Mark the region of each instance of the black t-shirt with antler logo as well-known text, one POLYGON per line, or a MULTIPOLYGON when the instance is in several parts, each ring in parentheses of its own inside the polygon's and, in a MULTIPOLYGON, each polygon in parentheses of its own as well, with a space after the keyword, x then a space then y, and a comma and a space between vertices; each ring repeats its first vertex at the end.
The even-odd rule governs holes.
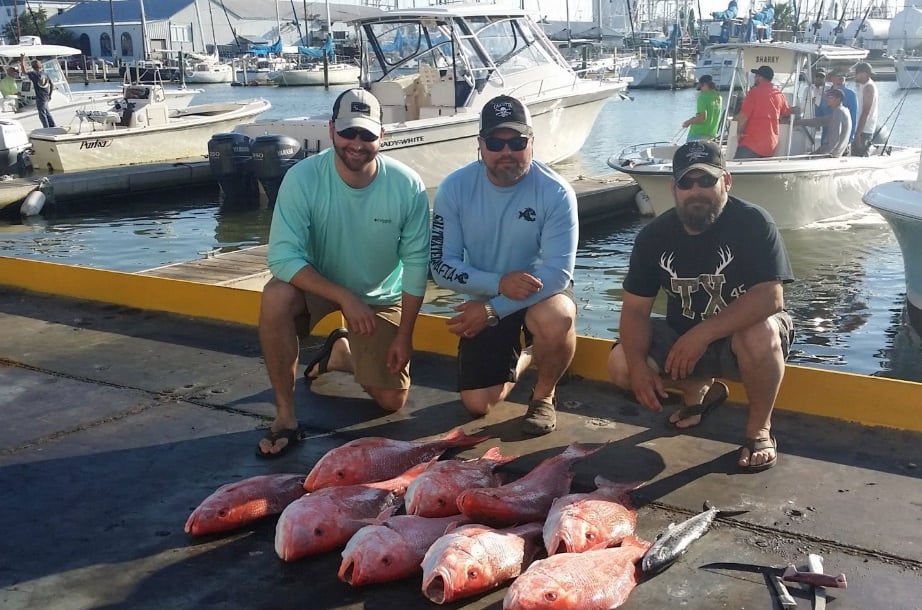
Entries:
POLYGON ((661 288, 668 294, 667 321, 681 335, 702 320, 714 315, 753 286, 766 281, 792 282, 794 278, 782 238, 769 214, 759 206, 731 197, 715 224, 702 234, 690 235, 685 231, 674 208, 654 219, 638 233, 631 256, 629 269, 623 284, 624 291, 643 297, 655 297, 661 288))

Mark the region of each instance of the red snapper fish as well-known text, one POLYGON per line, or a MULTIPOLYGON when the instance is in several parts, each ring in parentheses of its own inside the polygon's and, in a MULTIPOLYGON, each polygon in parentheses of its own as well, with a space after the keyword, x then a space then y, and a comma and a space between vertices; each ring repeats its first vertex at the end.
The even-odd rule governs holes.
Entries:
POLYGON ((412 480, 428 467, 429 463, 416 465, 398 477, 380 482, 329 488, 308 494, 288 506, 282 513, 276 526, 275 549, 279 557, 285 561, 292 561, 302 557, 342 548, 356 532, 375 518, 386 518, 400 507, 407 487, 412 480))
POLYGON ((329 451, 317 462, 305 480, 304 489, 312 492, 323 488, 387 480, 397 476, 413 466, 438 457, 449 448, 471 446, 489 438, 468 436, 459 428, 455 428, 442 439, 426 442, 400 441, 379 437, 370 437, 353 440, 329 451))
POLYGON ((449 532, 434 542, 425 555, 422 562, 423 575, 422 592, 431 602, 443 604, 491 590, 523 573, 541 550, 541 523, 529 523, 520 526, 503 529, 495 529, 481 525, 466 525, 449 532))
POLYGON ((595 479, 597 490, 593 492, 570 494, 556 499, 551 506, 543 531, 544 544, 548 555, 562 552, 577 553, 618 545, 626 536, 633 534, 636 524, 636 513, 630 503, 629 492, 637 488, 641 483, 614 483, 598 475, 595 479))
POLYGON ((342 553, 343 560, 338 573, 339 579, 354 586, 394 581, 411 576, 421 571, 420 564, 428 548, 452 526, 467 523, 467 518, 457 515, 439 518, 428 518, 411 515, 399 515, 390 517, 382 522, 363 527, 350 539, 342 553))
POLYGON ((458 504, 460 511, 474 522, 500 527, 520 523, 545 520, 553 500, 569 493, 573 474, 569 469, 576 463, 600 450, 602 447, 594 448, 578 443, 571 443, 561 455, 546 459, 531 471, 516 481, 496 488, 470 489, 461 493, 458 498, 458 504))
POLYGON ((457 499, 460 493, 467 489, 499 486, 502 482, 501 476, 493 472, 497 467, 516 458, 517 456, 503 457, 499 448, 495 447, 488 450, 481 458, 470 460, 446 460, 435 463, 425 472, 415 479, 408 489, 405 500, 407 513, 427 517, 441 517, 459 514, 457 499))
POLYGON ((303 483, 305 479, 305 474, 272 474, 256 476, 221 486, 209 496, 191 513, 185 525, 185 533, 194 536, 200 536, 233 530, 261 518, 281 513, 287 506, 305 494, 303 483))
POLYGON ((633 536, 624 539, 620 547, 587 551, 583 553, 561 553, 533 563, 507 590, 502 606, 503 610, 609 610, 622 606, 637 583, 640 571, 636 565, 649 547, 649 543, 633 536))

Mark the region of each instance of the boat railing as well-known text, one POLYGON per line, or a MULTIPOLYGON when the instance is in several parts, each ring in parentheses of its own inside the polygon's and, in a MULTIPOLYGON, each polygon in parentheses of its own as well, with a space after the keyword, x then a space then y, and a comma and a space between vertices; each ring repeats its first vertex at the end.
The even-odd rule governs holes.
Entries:
POLYGON ((637 144, 626 147, 617 155, 615 159, 618 165, 622 167, 633 167, 644 165, 671 164, 675 150, 679 147, 675 142, 659 141, 658 142, 644 143, 637 144))

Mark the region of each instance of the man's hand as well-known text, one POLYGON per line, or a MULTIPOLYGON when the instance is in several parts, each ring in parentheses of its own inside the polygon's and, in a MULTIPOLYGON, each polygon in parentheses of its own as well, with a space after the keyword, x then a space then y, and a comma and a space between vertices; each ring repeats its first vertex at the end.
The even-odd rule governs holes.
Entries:
POLYGON ((654 412, 659 412, 663 409, 660 400, 668 397, 662 378, 657 374, 647 365, 632 368, 630 371, 631 388, 639 403, 648 409, 654 412))
POLYGON ((413 350, 412 345, 412 336, 398 333, 389 347, 387 354, 387 366, 390 373, 395 374, 399 373, 408 363, 412 355, 413 350))
POLYGON ((376 317, 374 311, 366 304, 354 295, 350 295, 344 302, 340 303, 341 311, 347 322, 350 331, 364 336, 369 336, 373 334, 376 326, 376 317))
POLYGON ((527 298, 541 289, 543 285, 540 279, 524 271, 516 271, 505 274, 501 279, 499 285, 499 291, 502 295, 514 300, 522 300, 527 298))
POLYGON ((458 316, 448 319, 447 324, 450 332, 461 337, 470 338, 476 335, 486 327, 487 314, 483 302, 476 300, 469 300, 454 307, 454 310, 460 312, 458 316))
POLYGON ((679 338, 672 347, 667 357, 664 370, 666 375, 674 379, 685 379, 691 375, 697 363, 708 347, 709 341, 698 331, 700 327, 694 327, 679 338))

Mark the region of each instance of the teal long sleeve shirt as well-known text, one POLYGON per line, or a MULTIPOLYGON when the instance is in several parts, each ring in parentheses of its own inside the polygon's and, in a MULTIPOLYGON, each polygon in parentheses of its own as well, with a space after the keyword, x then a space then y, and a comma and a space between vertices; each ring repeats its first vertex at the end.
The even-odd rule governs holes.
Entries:
POLYGON ((348 289, 370 305, 388 305, 400 302, 403 290, 413 296, 424 297, 426 287, 430 232, 430 211, 424 185, 416 172, 398 161, 378 154, 378 173, 370 185, 360 189, 349 187, 339 176, 335 168, 335 151, 331 148, 297 163, 288 171, 280 187, 269 236, 268 262, 272 275, 288 283, 304 266, 312 266, 325 278, 348 289))

